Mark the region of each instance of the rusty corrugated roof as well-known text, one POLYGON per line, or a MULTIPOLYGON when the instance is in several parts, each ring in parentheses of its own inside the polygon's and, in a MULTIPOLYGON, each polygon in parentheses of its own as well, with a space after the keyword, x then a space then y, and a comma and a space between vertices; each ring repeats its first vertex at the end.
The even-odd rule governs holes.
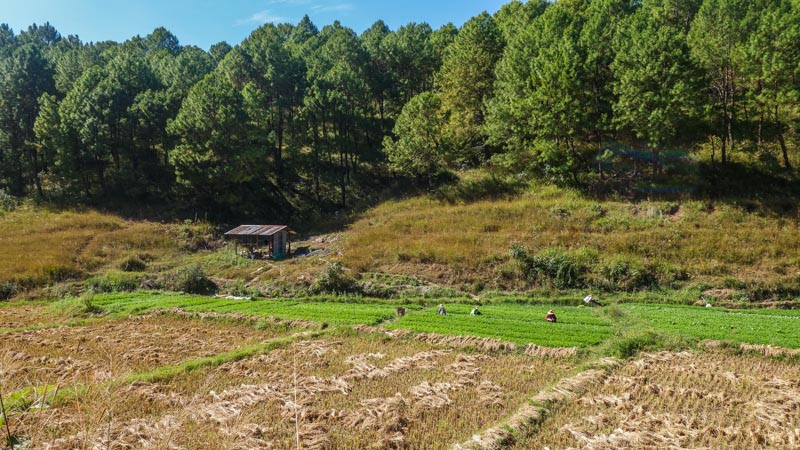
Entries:
POLYGON ((287 226, 283 225, 242 225, 225 233, 226 236, 271 236, 279 232, 288 228, 287 226))

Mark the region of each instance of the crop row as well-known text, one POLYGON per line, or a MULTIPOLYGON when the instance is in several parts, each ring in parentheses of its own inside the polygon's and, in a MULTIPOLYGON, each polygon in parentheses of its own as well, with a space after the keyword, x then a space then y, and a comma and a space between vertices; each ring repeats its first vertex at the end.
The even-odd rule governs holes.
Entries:
POLYGON ((365 304, 263 300, 240 300, 171 294, 134 293, 136 294, 114 294, 94 297, 93 302, 98 306, 115 315, 139 314, 158 309, 180 308, 190 312, 202 312, 233 313, 290 320, 300 319, 339 325, 376 324, 395 315, 394 306, 382 304, 365 304))
POLYGON ((538 305, 488 305, 480 308, 482 315, 470 316, 471 305, 447 305, 447 316, 437 315, 437 308, 429 308, 414 312, 388 325, 389 328, 399 328, 422 332, 432 332, 453 335, 472 335, 500 339, 521 344, 533 343, 543 346, 557 347, 594 345, 603 341, 611 335, 613 328, 607 321, 595 314, 592 309, 580 307, 555 307, 558 323, 549 323, 543 319, 551 307, 538 305))
POLYGON ((732 310, 678 306, 629 304, 621 306, 624 310, 651 323, 657 329, 699 339, 727 340, 757 344, 766 344, 792 348, 800 348, 800 311, 756 310, 732 310))

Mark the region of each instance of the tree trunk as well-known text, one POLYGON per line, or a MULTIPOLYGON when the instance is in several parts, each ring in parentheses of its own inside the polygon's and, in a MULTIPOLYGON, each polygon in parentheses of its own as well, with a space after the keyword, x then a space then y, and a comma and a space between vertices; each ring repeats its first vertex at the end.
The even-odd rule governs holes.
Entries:
POLYGON ((783 134, 782 125, 779 125, 780 129, 778 135, 779 142, 781 147, 784 165, 787 170, 791 170, 792 166, 789 159, 787 146, 786 145, 785 139, 783 134))

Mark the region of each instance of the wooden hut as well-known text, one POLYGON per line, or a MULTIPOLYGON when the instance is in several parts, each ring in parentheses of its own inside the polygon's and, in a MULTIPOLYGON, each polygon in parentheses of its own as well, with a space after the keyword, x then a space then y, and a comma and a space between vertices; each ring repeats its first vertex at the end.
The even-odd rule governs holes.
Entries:
POLYGON ((289 231, 288 226, 282 225, 242 225, 225 233, 226 238, 233 240, 237 245, 237 254, 239 244, 249 250, 249 255, 279 259, 286 257, 291 250, 291 245, 289 239, 289 231))

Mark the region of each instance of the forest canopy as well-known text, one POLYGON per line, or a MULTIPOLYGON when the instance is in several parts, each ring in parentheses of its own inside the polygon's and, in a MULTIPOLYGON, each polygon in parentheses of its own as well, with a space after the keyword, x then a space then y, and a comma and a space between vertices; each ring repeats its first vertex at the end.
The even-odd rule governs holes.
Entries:
POLYGON ((459 27, 449 24, 435 30, 426 23, 411 23, 393 31, 381 20, 360 34, 336 22, 320 29, 306 17, 297 24, 265 24, 236 46, 221 41, 208 51, 184 44, 164 27, 123 42, 83 42, 76 36, 63 36, 48 23, 17 32, 0 24, 0 195, 99 205, 123 202, 167 204, 220 216, 302 218, 349 209, 387 189, 412 186, 428 188, 450 170, 481 166, 496 175, 540 179, 602 193, 627 193, 645 180, 650 186, 700 185, 696 174, 721 173, 736 165, 794 182, 800 138, 800 2, 792 0, 533 0, 509 2, 493 15, 483 12, 459 27))

